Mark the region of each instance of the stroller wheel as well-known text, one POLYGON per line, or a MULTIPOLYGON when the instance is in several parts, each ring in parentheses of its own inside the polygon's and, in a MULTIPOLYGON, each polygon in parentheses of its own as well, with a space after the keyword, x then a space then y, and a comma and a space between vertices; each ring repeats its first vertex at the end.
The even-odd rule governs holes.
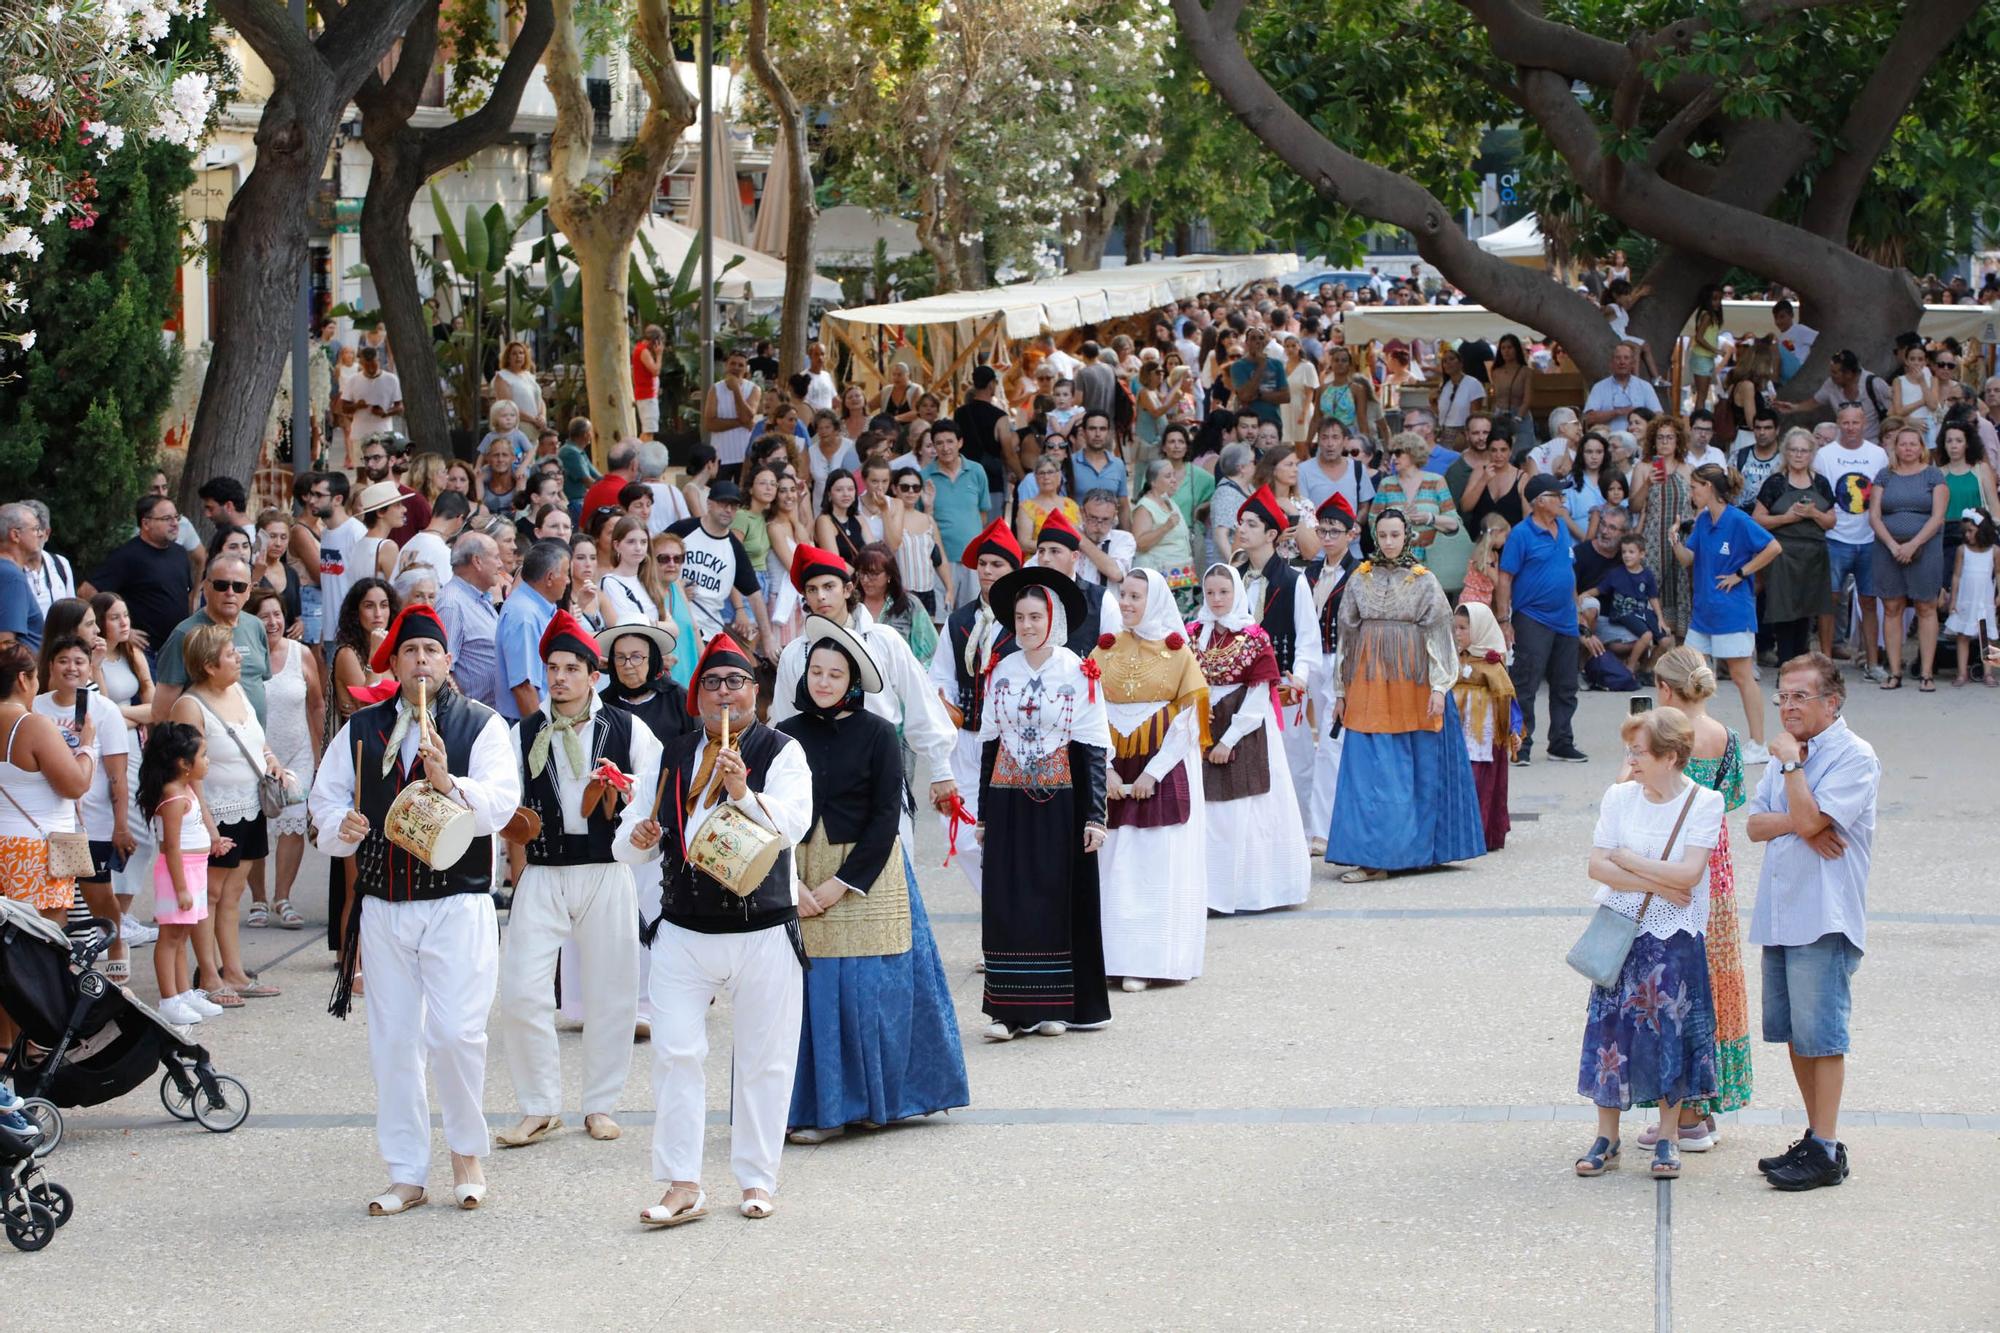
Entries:
POLYGON ((213 1099, 198 1088, 192 1100, 192 1112, 195 1120, 205 1129, 213 1133, 228 1133, 241 1125, 250 1112, 250 1097, 246 1088, 239 1080, 227 1075, 213 1075, 219 1096, 213 1099))
POLYGON ((182 1121, 194 1121, 193 1103, 198 1090, 191 1074, 182 1069, 169 1071, 162 1075, 159 1093, 164 1109, 176 1119, 182 1121))
POLYGON ((40 1128, 42 1137, 33 1154, 37 1158, 46 1158, 61 1142, 64 1131, 64 1122, 60 1111, 53 1102, 43 1098, 25 1098, 17 1109, 40 1128))
POLYGON ((57 1225, 50 1211, 41 1204, 23 1200, 8 1205, 4 1218, 4 1227, 8 1241, 21 1251, 32 1252, 45 1248, 54 1237, 57 1225))
POLYGON ((43 1179, 28 1187, 27 1194, 31 1202, 42 1205, 50 1212, 56 1227, 60 1228, 67 1225, 74 1213, 73 1198, 64 1187, 51 1181, 43 1179))

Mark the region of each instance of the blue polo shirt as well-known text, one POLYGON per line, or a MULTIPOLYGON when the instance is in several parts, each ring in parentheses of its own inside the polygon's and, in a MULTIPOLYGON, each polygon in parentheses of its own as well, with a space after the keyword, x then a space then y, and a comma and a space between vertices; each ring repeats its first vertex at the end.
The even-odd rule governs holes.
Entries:
POLYGON ((531 684, 539 694, 546 695, 546 669, 539 651, 541 638, 557 609, 533 587, 523 581, 510 593, 502 607, 497 624, 498 693, 497 710, 506 720, 519 721, 522 715, 511 694, 512 687, 524 683, 531 684))
POLYGON ((1740 509, 1728 505, 1720 520, 1714 520, 1705 508, 1695 518, 1693 530, 1686 543, 1694 557, 1691 574, 1693 599, 1689 628, 1711 636, 1757 631, 1754 586, 1747 578, 1727 592, 1716 587, 1716 579, 1737 573, 1774 538, 1740 509))
POLYGON ((988 476, 982 465, 970 459, 961 457, 958 476, 956 480, 935 462, 925 467, 921 475, 935 487, 935 517, 948 565, 958 563, 964 550, 984 528, 990 505, 988 476))
POLYGON ((1500 568, 1513 578, 1511 607, 1514 615, 1524 615, 1560 635, 1575 637, 1580 632, 1575 599, 1575 578, 1571 538, 1566 525, 1559 520, 1553 533, 1544 530, 1530 517, 1513 527, 1501 555, 1500 568))
POLYGON ((1075 497, 1079 502, 1092 491, 1101 488, 1122 496, 1127 494, 1127 472, 1123 459, 1115 452, 1107 452, 1107 462, 1101 470, 1091 465, 1085 451, 1080 449, 1072 454, 1070 462, 1075 484, 1075 497))

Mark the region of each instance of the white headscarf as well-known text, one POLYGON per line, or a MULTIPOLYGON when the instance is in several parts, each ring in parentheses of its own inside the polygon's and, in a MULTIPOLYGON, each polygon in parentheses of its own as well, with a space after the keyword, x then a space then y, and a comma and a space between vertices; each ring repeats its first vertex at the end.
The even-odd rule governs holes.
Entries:
POLYGON ((1248 594, 1239 572, 1230 563, 1218 562, 1209 567, 1202 577, 1203 597, 1196 623, 1200 625, 1199 648, 1206 649, 1213 640, 1218 626, 1223 630, 1240 633, 1257 622, 1250 611, 1248 594), (1218 571, 1226 572, 1231 582, 1233 593, 1230 610, 1219 618, 1211 610, 1206 599, 1205 586, 1207 579, 1218 571))
POLYGON ((1069 629, 1065 607, 1061 599, 1046 587, 1035 585, 1023 590, 1016 602, 1031 597, 1044 601, 1049 614, 1050 624, 1046 645, 1051 648, 1061 648, 1067 645, 1069 629))
POLYGON ((1186 627, 1181 618, 1171 590, 1164 577, 1157 570, 1134 568, 1127 577, 1143 577, 1147 586, 1147 600, 1138 625, 1130 630, 1140 639, 1154 642, 1163 641, 1171 634, 1185 634, 1186 627))

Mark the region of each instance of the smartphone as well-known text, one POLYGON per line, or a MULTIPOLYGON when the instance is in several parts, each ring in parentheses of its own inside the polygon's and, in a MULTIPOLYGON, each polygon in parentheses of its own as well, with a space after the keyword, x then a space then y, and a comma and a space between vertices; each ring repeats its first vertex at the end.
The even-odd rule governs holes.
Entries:
POLYGON ((1655 700, 1653 696, 1645 694, 1633 694, 1628 697, 1628 715, 1636 716, 1652 710, 1655 706, 1655 700))
POLYGON ((77 691, 75 707, 75 726, 80 730, 87 721, 92 693, 96 687, 92 684, 86 684, 77 691))

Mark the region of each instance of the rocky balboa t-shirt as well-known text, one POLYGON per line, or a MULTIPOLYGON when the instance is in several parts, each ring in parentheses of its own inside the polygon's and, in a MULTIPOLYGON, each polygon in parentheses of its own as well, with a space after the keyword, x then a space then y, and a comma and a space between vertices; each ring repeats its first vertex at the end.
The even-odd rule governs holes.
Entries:
POLYGON ((719 538, 710 535, 698 519, 689 518, 666 529, 682 539, 686 551, 680 578, 694 610, 697 630, 704 642, 722 630, 728 613, 729 595, 732 589, 748 598, 761 594, 761 584, 743 543, 732 530, 719 538))

